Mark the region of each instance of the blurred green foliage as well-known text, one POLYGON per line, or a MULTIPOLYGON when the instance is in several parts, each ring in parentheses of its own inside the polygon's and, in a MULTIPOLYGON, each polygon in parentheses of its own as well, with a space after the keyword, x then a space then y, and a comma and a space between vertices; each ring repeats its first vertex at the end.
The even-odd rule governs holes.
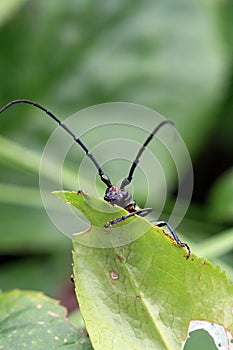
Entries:
MULTIPOLYGON (((1 85, 0 102, 1 106, 14 99, 21 98, 36 100, 64 119, 70 114, 85 107, 105 102, 122 101, 137 103, 153 108, 175 123, 191 154, 194 166, 195 184, 193 202, 179 230, 197 254, 201 251, 203 258, 210 256, 212 261, 221 265, 233 280, 232 263, 233 180, 232 165, 233 144, 232 59, 232 10, 230 1, 209 0, 123 1, 111 0, 67 1, 57 0, 25 1, 7 0, 0 3, 0 38, 1 44, 0 67, 1 85)), ((17 287, 43 290, 53 296, 60 296, 69 279, 71 243, 50 224, 39 197, 38 180, 39 159, 46 141, 55 127, 38 110, 24 106, 15 107, 1 115, 0 126, 1 137, 8 138, 0 140, 0 243, 1 263, 0 288, 6 290, 17 287)), ((57 175, 49 172, 50 177, 57 175)))
POLYGON ((30 348, 36 350, 44 348, 52 350, 58 349, 81 350, 93 350, 90 340, 83 335, 80 330, 75 329, 69 324, 68 320, 64 316, 66 309, 60 306, 56 300, 44 296, 41 292, 12 290, 12 291, 0 294, 0 301, 1 307, 0 311, 1 325, 1 347, 9 349, 21 348, 30 348))

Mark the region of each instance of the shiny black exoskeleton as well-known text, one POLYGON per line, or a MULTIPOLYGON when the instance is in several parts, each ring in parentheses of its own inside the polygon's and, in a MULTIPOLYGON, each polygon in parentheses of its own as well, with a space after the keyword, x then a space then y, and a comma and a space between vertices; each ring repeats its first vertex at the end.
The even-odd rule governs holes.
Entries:
MULTIPOLYGON (((145 216, 152 211, 152 208, 138 208, 132 196, 125 188, 125 187, 131 183, 135 169, 138 163, 140 158, 146 147, 161 127, 167 124, 174 127, 173 123, 167 120, 161 122, 158 125, 149 136, 139 150, 134 161, 133 162, 128 175, 122 182, 120 186, 116 186, 112 185, 110 178, 103 172, 99 164, 95 158, 92 154, 79 138, 72 132, 66 124, 65 124, 57 117, 51 112, 36 102, 25 99, 18 99, 10 102, 6 105, 0 109, 0 114, 14 104, 23 103, 29 104, 34 106, 42 110, 54 120, 73 138, 75 142, 79 144, 96 167, 101 180, 104 182, 107 187, 104 198, 104 200, 112 204, 113 205, 117 205, 127 210, 129 214, 123 216, 115 219, 106 223, 105 226, 106 228, 110 226, 114 225, 132 216, 136 215, 145 216)), ((170 232, 174 240, 178 245, 187 249, 186 259, 190 257, 190 250, 189 246, 185 243, 180 241, 179 237, 170 225, 165 221, 158 221, 155 225, 159 227, 166 226, 170 232)))
POLYGON ((121 188, 120 186, 112 186, 109 188, 107 188, 105 193, 104 200, 114 205, 117 205, 123 208, 124 208, 130 212, 131 212, 131 207, 133 207, 134 208, 136 204, 132 196, 125 188, 121 188))

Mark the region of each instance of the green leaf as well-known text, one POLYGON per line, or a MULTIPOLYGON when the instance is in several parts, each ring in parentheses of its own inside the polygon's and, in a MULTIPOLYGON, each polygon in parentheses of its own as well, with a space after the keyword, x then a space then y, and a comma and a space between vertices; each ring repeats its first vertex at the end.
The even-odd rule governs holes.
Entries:
POLYGON ((221 232, 217 234, 210 238, 203 240, 201 247, 200 246, 198 250, 199 254, 208 256, 209 259, 215 258, 225 254, 230 253, 233 248, 233 228, 229 229, 221 232))
POLYGON ((208 200, 208 205, 206 209, 209 217, 216 221, 222 222, 226 222, 233 223, 233 168, 231 168, 222 175, 216 182, 210 192, 208 200))
POLYGON ((9 350, 18 349, 47 349, 51 350, 61 348, 77 350, 91 350, 92 348, 88 339, 83 337, 81 333, 72 328, 65 317, 66 310, 58 304, 58 302, 45 296, 41 293, 29 291, 22 291, 17 290, 0 294, 0 322, 1 326, 0 333, 0 348, 9 350))
POLYGON ((37 208, 42 208, 42 202, 40 197, 39 194, 38 188, 26 186, 20 186, 12 184, 2 183, 0 181, 0 202, 17 205, 27 206, 30 208, 34 207, 37 208))
POLYGON ((8 205, 5 204, 1 210, 1 222, 0 241, 1 239, 0 250, 1 254, 16 254, 30 253, 32 254, 57 252, 60 251, 64 254, 64 249, 69 249, 69 241, 60 234, 59 235, 57 230, 49 221, 45 212, 22 206, 11 206, 9 211, 8 205), (39 230, 35 230, 38 226, 39 230))
MULTIPOLYGON (((0 163, 4 162, 9 165, 19 168, 19 169, 29 171, 29 172, 38 174, 39 168, 41 157, 37 152, 33 151, 29 148, 22 146, 19 144, 0 135, 0 163)), ((57 166, 53 159, 50 159, 47 165, 46 171, 42 168, 40 168, 40 172, 44 177, 53 182, 56 181, 56 177, 53 177, 57 170, 57 166)), ((73 172, 68 169, 64 169, 64 182, 67 186, 72 182, 73 176, 73 172)))
POLYGON ((130 219, 131 223, 123 222, 117 230, 118 234, 123 229, 125 235, 135 235, 138 239, 122 246, 107 248, 99 248, 86 246, 82 243, 89 243, 95 234, 102 232, 103 246, 106 246, 106 235, 111 243, 116 241, 110 237, 114 234, 115 227, 110 228, 107 235, 103 225, 108 221, 124 214, 125 210, 117 207, 115 212, 109 213, 111 206, 103 201, 85 193, 57 192, 56 195, 63 200, 71 203, 83 213, 91 223, 90 229, 80 235, 74 235, 73 246, 74 273, 77 297, 79 301, 80 307, 90 338, 95 349, 136 349, 144 350, 153 349, 181 349, 181 344, 185 337, 190 321, 200 319, 222 324, 232 330, 233 326, 232 305, 233 287, 229 283, 224 273, 210 263, 192 254, 188 261, 184 257, 186 251, 172 244, 170 239, 164 235, 162 230, 154 227, 146 220, 138 216, 130 219), (103 212, 105 208, 109 209, 107 213, 103 212), (142 230, 144 234, 140 237, 142 230), (86 240, 81 236, 86 236, 86 240))
POLYGON ((1 0, 1 4, 0 19, 0 25, 1 25, 15 14, 18 10, 27 0, 1 0))
MULTIPOLYGON (((70 261, 70 257, 67 253, 71 249, 63 243, 64 247, 63 254, 57 250, 56 254, 51 255, 42 253, 40 249, 37 256, 31 254, 29 257, 19 258, 14 254, 14 260, 7 259, 4 263, 4 268, 1 269, 0 280, 0 286, 5 290, 12 290, 16 288, 24 290, 33 290, 42 291, 46 294, 52 296, 57 296, 60 290, 67 290, 71 285, 70 279, 69 277, 71 272, 70 261), (48 269, 49 265, 49 273, 47 273, 48 269)), ((74 304, 75 306, 75 299, 74 304)))

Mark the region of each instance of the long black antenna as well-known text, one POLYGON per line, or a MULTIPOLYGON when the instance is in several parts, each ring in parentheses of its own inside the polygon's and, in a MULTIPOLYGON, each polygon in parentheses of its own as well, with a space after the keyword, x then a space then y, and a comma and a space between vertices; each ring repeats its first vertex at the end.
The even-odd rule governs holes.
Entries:
POLYGON ((85 152, 88 157, 89 157, 96 167, 98 171, 100 178, 107 186, 109 188, 112 186, 110 178, 103 172, 100 166, 97 161, 93 155, 83 143, 69 128, 66 124, 65 124, 57 117, 51 112, 49 111, 38 103, 30 100, 24 99, 17 99, 19 100, 14 100, 10 102, 6 105, 0 109, 0 113, 4 112, 4 111, 10 107, 15 104, 22 103, 24 103, 32 105, 42 110, 54 120, 73 138, 76 143, 78 143, 85 152))
POLYGON ((133 176, 133 174, 139 162, 139 160, 146 147, 153 138, 160 128, 166 124, 170 124, 173 127, 175 127, 173 123, 170 121, 166 120, 157 125, 153 131, 146 140, 142 146, 139 150, 134 161, 133 162, 131 167, 129 173, 128 177, 123 180, 120 187, 123 189, 126 186, 131 183, 133 176))

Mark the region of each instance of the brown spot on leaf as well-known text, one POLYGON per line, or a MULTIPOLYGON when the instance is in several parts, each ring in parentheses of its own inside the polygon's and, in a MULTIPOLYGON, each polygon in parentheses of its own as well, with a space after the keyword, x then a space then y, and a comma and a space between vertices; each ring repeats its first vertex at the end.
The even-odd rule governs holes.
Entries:
POLYGON ((112 270, 108 273, 110 273, 110 278, 113 280, 118 280, 119 278, 119 274, 114 270, 112 270))
POLYGON ((117 253, 116 252, 116 256, 120 262, 124 262, 125 259, 124 258, 121 254, 117 253))

